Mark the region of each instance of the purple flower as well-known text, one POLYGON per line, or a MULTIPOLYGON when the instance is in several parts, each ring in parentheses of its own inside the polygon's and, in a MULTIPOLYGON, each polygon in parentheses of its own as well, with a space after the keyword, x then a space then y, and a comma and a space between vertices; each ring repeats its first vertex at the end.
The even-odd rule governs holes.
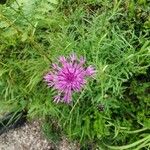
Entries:
POLYGON ((81 91, 81 90, 86 83, 86 77, 91 76, 93 76, 95 73, 95 69, 91 66, 90 66, 86 68, 84 67, 85 59, 86 58, 81 57, 79 60, 75 54, 73 54, 68 58, 66 58, 63 56, 59 58, 58 64, 52 64, 52 70, 44 76, 44 79, 49 87, 53 87, 58 93, 57 96, 54 97, 54 101, 57 102, 63 102, 70 103, 72 100, 72 96, 73 92, 77 92, 81 91))

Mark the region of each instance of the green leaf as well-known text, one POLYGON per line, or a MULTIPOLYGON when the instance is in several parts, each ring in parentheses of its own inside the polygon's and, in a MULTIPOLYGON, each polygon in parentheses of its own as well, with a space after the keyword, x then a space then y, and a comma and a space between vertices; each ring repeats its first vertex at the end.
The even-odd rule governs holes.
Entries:
POLYGON ((4 22, 6 21, 1 21, 0 24, 0 28, 4 28, 8 27, 8 23, 4 22))

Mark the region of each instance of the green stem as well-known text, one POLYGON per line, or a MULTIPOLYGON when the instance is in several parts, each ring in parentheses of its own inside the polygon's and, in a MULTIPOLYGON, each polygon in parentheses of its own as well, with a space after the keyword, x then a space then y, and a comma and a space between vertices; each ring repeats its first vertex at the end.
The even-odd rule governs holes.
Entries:
POLYGON ((132 131, 122 131, 127 133, 129 134, 132 134, 141 132, 149 129, 147 128, 142 128, 144 129, 140 129, 132 131))
POLYGON ((107 147, 113 150, 113 149, 116 150, 122 150, 131 148, 137 146, 137 145, 146 141, 150 141, 150 135, 146 136, 146 137, 131 144, 122 146, 110 146, 105 144, 107 147))
POLYGON ((71 114, 75 108, 77 104, 78 104, 80 99, 83 95, 84 91, 83 91, 78 99, 72 108, 69 114, 71 114))

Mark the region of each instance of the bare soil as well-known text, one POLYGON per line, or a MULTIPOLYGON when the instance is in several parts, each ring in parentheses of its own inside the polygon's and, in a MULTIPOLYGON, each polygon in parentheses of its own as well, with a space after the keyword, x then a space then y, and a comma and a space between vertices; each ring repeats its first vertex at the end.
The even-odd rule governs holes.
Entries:
POLYGON ((59 144, 55 144, 55 143, 45 138, 45 137, 41 131, 40 123, 36 121, 35 121, 31 123, 27 123, 23 126, 14 130, 10 130, 0 136, 0 150, 79 150, 78 146, 74 143, 69 143, 66 138, 62 138, 62 141, 59 142, 59 144))

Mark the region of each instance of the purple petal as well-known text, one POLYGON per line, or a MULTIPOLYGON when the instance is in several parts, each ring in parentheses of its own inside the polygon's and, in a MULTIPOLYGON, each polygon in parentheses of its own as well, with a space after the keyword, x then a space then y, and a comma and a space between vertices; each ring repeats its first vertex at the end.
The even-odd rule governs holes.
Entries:
POLYGON ((86 70, 86 76, 93 76, 96 72, 94 68, 95 67, 89 66, 86 70))
POLYGON ((77 57, 75 53, 74 53, 70 55, 70 60, 71 58, 72 64, 76 59, 77 61, 77 57))
POLYGON ((57 64, 53 63, 52 66, 53 69, 56 70, 60 70, 61 69, 57 64))
POLYGON ((72 99, 72 94, 71 89, 67 89, 64 94, 64 98, 63 98, 66 103, 70 103, 72 99))
POLYGON ((81 57, 79 61, 81 66, 82 65, 84 64, 86 60, 85 57, 81 57))
POLYGON ((67 62, 66 58, 64 56, 60 56, 59 59, 59 61, 63 64, 61 65, 65 65, 67 62))
POLYGON ((61 101, 60 94, 55 96, 54 97, 54 102, 56 102, 57 103, 61 101))
POLYGON ((45 75, 44 78, 45 81, 48 82, 52 80, 53 80, 53 78, 51 74, 49 73, 45 75))

